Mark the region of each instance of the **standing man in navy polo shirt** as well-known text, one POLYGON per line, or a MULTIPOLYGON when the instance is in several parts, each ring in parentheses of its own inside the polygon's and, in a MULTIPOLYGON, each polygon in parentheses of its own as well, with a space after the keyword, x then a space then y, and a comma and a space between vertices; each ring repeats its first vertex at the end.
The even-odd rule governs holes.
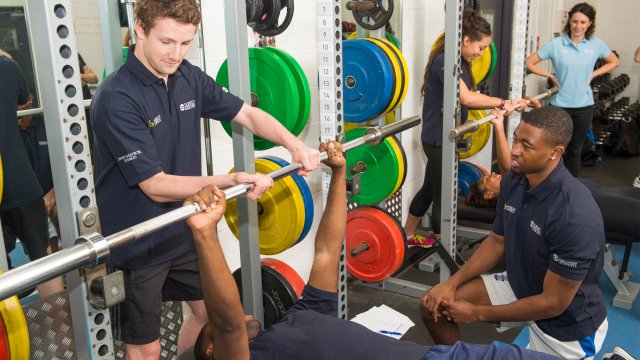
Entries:
POLYGON ((604 242, 604 228, 601 213, 588 189, 572 176, 564 166, 562 156, 571 137, 573 121, 565 111, 556 107, 549 106, 526 113, 513 135, 514 140, 511 152, 511 171, 503 177, 492 231, 468 262, 446 281, 425 292, 420 305, 422 319, 437 344, 452 344, 460 338, 458 324, 481 321, 500 323, 502 329, 520 325, 525 322, 529 325, 530 347, 535 350, 571 359, 593 357, 600 349, 607 332, 606 306, 598 285, 603 266, 604 242), (505 256, 508 271, 502 273, 485 275, 505 256))
MULTIPOLYGON (((319 166, 319 151, 307 147, 267 113, 250 106, 215 83, 213 79, 184 59, 202 16, 195 0, 138 0, 135 5, 137 44, 130 48, 126 64, 104 80, 93 101, 91 108, 95 139, 95 167, 96 193, 103 233, 108 235, 181 206, 183 200, 207 185, 214 185, 222 189, 241 183, 252 183, 254 188, 246 194, 250 199, 256 199, 274 184, 269 176, 238 173, 215 176, 201 176, 200 122, 202 117, 238 122, 256 134, 286 147, 295 161, 303 164, 303 174, 319 166)), ((185 223, 178 223, 135 242, 112 251, 109 264, 125 271, 126 300, 115 312, 121 323, 119 336, 126 344, 127 359, 157 359, 160 354, 159 335, 162 300, 187 301, 193 311, 182 326, 178 343, 178 354, 193 344, 199 330, 206 321, 206 313, 202 299, 197 261, 192 236, 185 223)))

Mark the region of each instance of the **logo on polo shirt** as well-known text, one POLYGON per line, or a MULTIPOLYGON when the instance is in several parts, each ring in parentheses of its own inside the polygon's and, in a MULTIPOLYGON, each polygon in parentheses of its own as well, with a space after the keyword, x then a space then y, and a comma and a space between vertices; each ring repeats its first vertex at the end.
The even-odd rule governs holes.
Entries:
POLYGON ((152 128, 159 124, 162 120, 160 114, 153 119, 148 121, 148 126, 152 128))
POLYGON ((503 209, 513 214, 516 212, 516 208, 510 205, 505 203, 503 209))
POLYGON ((180 107, 180 111, 186 111, 195 108, 196 104, 195 100, 191 100, 179 105, 179 109, 180 107))
POLYGON ((118 159, 117 160, 125 163, 129 162, 138 158, 136 157, 141 154, 141 150, 137 150, 123 156, 118 157, 118 159))
POLYGON ((538 235, 540 236, 541 234, 541 229, 533 220, 531 221, 530 222, 530 226, 533 231, 538 235))
POLYGON ((556 254, 554 253, 552 257, 554 262, 555 262, 558 264, 566 267, 577 268, 577 262, 575 261, 568 261, 561 258, 556 254))

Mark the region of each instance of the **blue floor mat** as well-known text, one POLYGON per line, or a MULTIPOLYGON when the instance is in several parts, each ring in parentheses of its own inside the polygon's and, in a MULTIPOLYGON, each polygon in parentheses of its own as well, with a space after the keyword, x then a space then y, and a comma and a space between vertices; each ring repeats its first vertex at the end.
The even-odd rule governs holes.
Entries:
MULTIPOLYGON (((607 352, 611 352, 615 346, 619 346, 625 349, 629 353, 636 358, 640 357, 640 302, 637 298, 631 310, 622 309, 612 306, 612 300, 617 291, 603 271, 599 284, 602 292, 607 303, 608 321, 609 326, 607 335, 601 351, 596 355, 595 359, 601 359, 603 354, 607 352)), ((631 273, 631 281, 640 283, 640 244, 635 244, 631 253, 631 257, 629 263, 629 270, 631 273)), ((528 343, 529 332, 528 327, 524 327, 522 331, 513 343, 522 347, 526 347, 528 343)), ((616 260, 621 262, 624 249, 623 245, 610 245, 616 253, 616 260)))

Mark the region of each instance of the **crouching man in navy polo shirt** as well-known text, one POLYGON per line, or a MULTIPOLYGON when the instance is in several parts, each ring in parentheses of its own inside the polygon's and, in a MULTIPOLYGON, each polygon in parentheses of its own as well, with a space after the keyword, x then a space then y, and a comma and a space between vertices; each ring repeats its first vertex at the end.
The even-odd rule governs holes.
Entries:
POLYGON ((529 326, 529 348, 569 359, 592 358, 600 349, 607 332, 606 305, 597 284, 602 273, 605 236, 602 216, 589 190, 569 173, 563 163, 562 156, 572 136, 572 122, 567 112, 559 108, 548 106, 526 113, 513 134, 513 146, 511 150, 511 171, 503 177, 492 231, 465 265, 446 281, 425 292, 420 305, 422 318, 435 342, 442 344, 452 344, 460 338, 458 325, 480 321, 500 323, 499 330, 520 325, 525 321, 529 326), (505 256, 507 271, 499 274, 485 274, 505 256))
MULTIPOLYGON (((255 200, 274 183, 268 176, 239 173, 216 176, 201 176, 200 122, 202 117, 237 122, 256 134, 283 146, 291 153, 293 161, 302 163, 304 175, 319 165, 319 151, 307 147, 267 113, 243 103, 241 99, 227 92, 210 77, 184 59, 202 16, 196 0, 138 0, 135 5, 137 44, 130 47, 126 64, 104 80, 95 97, 90 110, 95 134, 95 173, 96 191, 103 233, 108 235, 181 206, 183 200, 207 185, 225 188, 242 183, 250 183, 254 186, 246 195, 255 200)), ((184 222, 167 227, 134 243, 113 250, 109 264, 125 271, 126 300, 116 312, 122 334, 115 335, 126 342, 127 359, 158 359, 160 352, 159 337, 161 302, 166 300, 187 301, 194 313, 184 321, 178 343, 178 352, 192 345, 207 317, 200 288, 199 274, 192 236, 184 222)))
POLYGON ((210 322, 203 327, 193 352, 185 352, 179 359, 259 360, 266 359, 293 360, 390 360, 481 359, 485 360, 496 359, 558 359, 553 356, 512 346, 478 345, 459 342, 453 346, 440 345, 431 347, 394 339, 370 330, 359 324, 338 318, 338 275, 341 252, 345 236, 347 214, 346 203, 346 176, 345 161, 342 147, 337 141, 319 145, 329 154, 326 164, 332 168, 332 174, 327 202, 315 239, 315 254, 309 278, 301 297, 279 322, 264 331, 260 331, 260 324, 250 317, 245 317, 239 294, 218 240, 217 225, 225 211, 225 194, 214 187, 207 187, 185 201, 185 205, 196 202, 205 211, 186 220, 193 232, 202 272, 202 289, 210 322))

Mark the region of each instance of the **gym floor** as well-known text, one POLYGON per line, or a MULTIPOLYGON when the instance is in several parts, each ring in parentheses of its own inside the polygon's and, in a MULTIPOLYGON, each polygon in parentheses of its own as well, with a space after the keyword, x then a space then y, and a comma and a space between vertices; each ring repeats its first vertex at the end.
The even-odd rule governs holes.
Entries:
MULTIPOLYGON (((408 316, 416 325, 407 332, 402 339, 426 345, 434 344, 420 318, 418 307, 418 299, 408 296, 358 285, 356 281, 350 279, 348 289, 348 304, 349 318, 353 318, 358 314, 368 310, 372 307, 384 304, 408 316)), ((603 273, 600 283, 600 287, 608 304, 608 311, 609 331, 601 352, 597 355, 596 360, 602 358, 602 353, 610 351, 616 346, 621 346, 637 358, 640 357, 640 343, 637 338, 640 330, 640 304, 636 301, 632 310, 628 310, 617 308, 611 306, 612 299, 615 294, 615 288, 603 273), (637 329, 632 331, 628 329, 637 329)), ((631 158, 609 157, 605 155, 600 164, 590 167, 581 167, 581 177, 588 178, 603 185, 614 186, 630 186, 640 171, 640 157, 631 158)), ((497 332, 492 324, 478 323, 461 327, 462 340, 466 342, 487 344, 496 341, 506 343, 513 343, 525 347, 528 342, 528 334, 526 328, 515 328, 502 333, 497 332)), ((438 283, 438 272, 431 273, 418 270, 417 263, 397 276, 402 279, 413 281, 432 286, 438 283)), ((631 281, 640 282, 640 246, 634 246, 630 262, 631 281)), ((621 259, 622 251, 622 246, 615 246, 617 257, 621 259)), ((465 239, 458 239, 459 243, 465 239)))

